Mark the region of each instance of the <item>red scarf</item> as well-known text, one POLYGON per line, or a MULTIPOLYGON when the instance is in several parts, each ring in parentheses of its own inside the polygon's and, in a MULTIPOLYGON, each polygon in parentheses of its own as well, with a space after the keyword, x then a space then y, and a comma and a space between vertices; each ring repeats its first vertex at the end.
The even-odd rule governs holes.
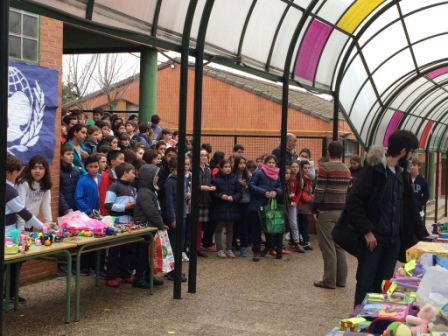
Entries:
POLYGON ((261 169, 267 177, 273 180, 278 180, 279 176, 279 168, 273 167, 275 168, 271 168, 263 164, 261 167, 261 169))

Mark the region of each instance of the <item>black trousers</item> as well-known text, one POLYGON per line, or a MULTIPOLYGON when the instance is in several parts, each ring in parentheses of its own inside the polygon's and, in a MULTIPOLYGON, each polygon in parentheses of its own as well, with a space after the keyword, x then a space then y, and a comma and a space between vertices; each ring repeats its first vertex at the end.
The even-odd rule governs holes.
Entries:
POLYGON ((138 242, 140 243, 136 243, 136 248, 135 246, 136 251, 135 256, 135 267, 136 271, 135 276, 136 279, 143 280, 149 277, 150 270, 149 267, 149 252, 150 244, 143 242, 138 242))
POLYGON ((395 266, 399 255, 400 243, 398 239, 393 243, 383 243, 379 242, 376 248, 372 252, 364 245, 363 249, 358 257, 358 266, 356 275, 357 285, 356 283, 355 302, 355 306, 362 303, 366 294, 370 292, 381 293, 381 285, 383 280, 387 280, 392 278, 395 270, 395 266))
POLYGON ((216 227, 216 223, 212 217, 212 209, 210 206, 209 213, 209 220, 205 225, 203 235, 202 243, 204 248, 211 247, 213 244, 213 238, 215 231, 216 227))
POLYGON ((131 262, 135 256, 135 252, 136 244, 130 244, 121 246, 110 248, 106 259, 106 279, 126 278, 131 275, 131 262))
POLYGON ((259 217, 258 212, 257 210, 249 210, 248 218, 250 219, 251 231, 250 229, 251 236, 250 238, 252 242, 252 249, 253 253, 260 253, 261 251, 261 225, 259 217))

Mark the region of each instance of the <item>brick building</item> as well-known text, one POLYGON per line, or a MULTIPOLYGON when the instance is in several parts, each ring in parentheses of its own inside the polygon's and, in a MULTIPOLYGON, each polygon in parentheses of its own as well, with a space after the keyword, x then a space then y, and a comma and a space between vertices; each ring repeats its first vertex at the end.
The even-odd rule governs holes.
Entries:
MULTIPOLYGON (((209 67, 204 67, 202 127, 203 133, 202 142, 212 143, 214 150, 222 150, 229 154, 234 143, 239 142, 245 145, 247 156, 252 159, 259 155, 270 151, 279 144, 281 117, 281 85, 260 79, 250 78, 225 70, 209 67)), ((333 103, 297 89, 290 89, 288 129, 300 137, 297 147, 310 147, 316 160, 320 158, 322 151, 323 138, 332 136, 333 103)), ((136 75, 115 84, 112 96, 117 98, 109 102, 107 95, 101 91, 95 92, 74 103, 64 105, 65 109, 80 109, 88 111, 98 107, 122 113, 124 118, 127 113, 137 113, 139 101, 139 75, 136 75)), ((178 120, 180 66, 175 61, 159 65, 157 88, 157 108, 162 127, 177 128, 178 120)), ((187 133, 192 134, 194 93, 194 68, 190 66, 188 88, 187 133)), ((353 140, 351 129, 342 117, 339 122, 339 134, 353 140)), ((347 149, 351 151, 358 151, 357 143, 351 141, 347 149)))
MULTIPOLYGON (((58 107, 56 111, 55 126, 55 134, 53 135, 56 139, 54 151, 54 157, 53 162, 50 168, 53 186, 51 191, 52 195, 52 209, 54 221, 58 216, 59 180, 59 160, 60 144, 59 139, 61 119, 61 103, 60 99, 62 90, 62 70, 63 38, 63 22, 45 17, 32 14, 11 8, 10 13, 10 59, 14 61, 55 69, 58 71, 58 107)), ((50 264, 40 261, 31 261, 24 264, 21 274, 21 281, 27 282, 51 276, 56 273, 56 268, 54 264, 50 264)))

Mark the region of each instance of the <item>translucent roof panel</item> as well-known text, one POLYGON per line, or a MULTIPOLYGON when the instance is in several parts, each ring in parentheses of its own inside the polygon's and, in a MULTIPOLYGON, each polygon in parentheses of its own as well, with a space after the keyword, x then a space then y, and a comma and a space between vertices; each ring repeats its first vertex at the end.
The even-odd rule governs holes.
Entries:
POLYGON ((37 11, 45 7, 45 14, 90 29, 97 29, 111 37, 125 39, 131 43, 179 51, 185 22, 192 22, 190 48, 195 48, 201 19, 208 23, 205 39, 205 51, 208 58, 271 79, 280 80, 283 75, 291 77, 291 83, 314 91, 338 94, 341 109, 364 145, 371 145, 373 141, 384 142, 392 119, 398 121, 396 111, 403 112, 397 126, 408 129, 424 127, 431 121, 436 129, 435 138, 440 137, 440 141, 427 140, 432 145, 447 144, 448 132, 440 131, 439 120, 444 117, 442 108, 427 112, 448 93, 443 83, 448 79, 448 49, 443 47, 448 45, 448 2, 441 0, 273 0, 198 0, 192 18, 187 18, 188 8, 195 1, 163 0, 22 0, 12 1, 13 5, 37 11), (203 16, 210 5, 211 9, 209 18, 203 16), (425 78, 420 78, 422 72, 431 71, 425 78), (290 69, 284 69, 285 64, 290 64, 290 69), (291 53, 291 59, 285 59, 291 53))

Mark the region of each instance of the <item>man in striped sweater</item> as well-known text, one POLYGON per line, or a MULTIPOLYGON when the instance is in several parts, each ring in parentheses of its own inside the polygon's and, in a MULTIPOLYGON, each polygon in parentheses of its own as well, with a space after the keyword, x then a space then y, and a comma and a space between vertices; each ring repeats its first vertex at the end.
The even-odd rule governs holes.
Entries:
POLYGON ((313 203, 313 213, 318 217, 317 222, 317 232, 319 245, 322 253, 324 264, 324 274, 322 280, 313 282, 315 287, 333 289, 337 287, 345 287, 347 275, 347 267, 345 251, 334 242, 331 233, 345 205, 348 187, 351 180, 351 175, 349 170, 342 161, 343 147, 341 143, 334 141, 329 144, 328 149, 328 153, 329 161, 321 163, 318 172, 313 203))

